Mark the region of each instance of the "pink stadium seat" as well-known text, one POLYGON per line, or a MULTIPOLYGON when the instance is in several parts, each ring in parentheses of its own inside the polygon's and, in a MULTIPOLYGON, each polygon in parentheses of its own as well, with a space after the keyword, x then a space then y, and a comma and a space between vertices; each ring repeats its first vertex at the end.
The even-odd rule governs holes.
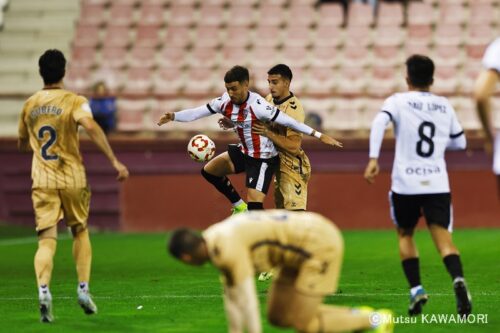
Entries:
POLYGON ((299 4, 292 2, 288 10, 289 16, 288 23, 295 25, 303 25, 308 26, 316 22, 315 20, 317 13, 313 6, 305 4, 299 4))
POLYGON ((457 66, 461 65, 463 61, 463 57, 461 53, 461 47, 454 45, 443 45, 437 44, 434 49, 432 57, 437 67, 442 65, 447 66, 457 66))
POLYGON ((457 24, 450 25, 446 24, 439 24, 437 27, 434 35, 434 39, 437 44, 456 45, 462 44, 464 39, 463 34, 462 27, 457 24))
POLYGON ((137 68, 130 68, 127 73, 127 78, 125 82, 124 81, 124 86, 123 93, 127 94, 142 95, 149 93, 152 86, 152 73, 151 69, 147 68, 135 67, 137 68))
POLYGON ((461 77, 460 84, 464 93, 472 93, 476 80, 479 74, 483 69, 483 67, 480 60, 468 60, 464 65, 462 79, 461 77))
POLYGON ((311 30, 308 26, 302 25, 289 25, 283 31, 283 40, 284 44, 292 46, 306 46, 310 44, 310 30, 311 30))
POLYGON ((82 93, 86 91, 90 87, 91 83, 91 72, 88 66, 84 66, 84 67, 76 65, 71 65, 68 70, 64 80, 65 88, 72 90, 82 93))
POLYGON ((99 37, 100 29, 97 25, 89 25, 79 24, 76 28, 75 37, 73 41, 73 45, 77 47, 94 47, 98 46, 100 39, 99 37))
POLYGON ((185 49, 181 47, 170 46, 167 43, 160 52, 158 62, 161 66, 172 67, 180 67, 186 64, 186 57, 187 53, 185 49))
POLYGON ((490 43, 496 36, 495 30, 490 25, 482 24, 477 25, 469 25, 466 38, 466 45, 482 45, 490 43))
POLYGON ((157 70, 157 74, 154 81, 153 94, 160 94, 175 95, 179 93, 183 89, 185 85, 185 81, 184 77, 183 72, 178 66, 174 66, 170 67, 162 67, 157 70))
POLYGON ((166 46, 177 47, 186 47, 191 41, 191 29, 186 26, 169 26, 166 31, 165 44, 166 46))
POLYGON ((126 64, 127 50, 123 47, 105 46, 101 51, 101 61, 99 62, 99 66, 107 68, 115 69, 119 69, 123 68, 126 64))
POLYGON ((120 26, 109 26, 106 30, 105 36, 103 42, 104 47, 127 47, 130 43, 129 36, 130 30, 128 27, 120 26))
POLYGON ((95 5, 106 6, 112 0, 82 0, 80 1, 82 6, 95 5))
POLYGON ((195 39, 195 47, 214 47, 218 46, 221 42, 222 38, 221 37, 220 29, 215 26, 198 26, 196 30, 195 39))
POLYGON ((410 25, 408 28, 408 40, 405 42, 412 42, 415 46, 416 44, 425 45, 430 45, 431 41, 432 41, 433 31, 431 26, 429 25, 410 25))
POLYGON ((95 48, 91 47, 73 47, 72 53, 72 57, 70 61, 71 66, 84 67, 89 68, 95 64, 96 51, 95 48))
POLYGON ((137 100, 117 99, 117 129, 121 131, 139 131, 143 130, 145 125, 144 121, 145 117, 144 116, 148 108, 148 100, 137 100))
POLYGON ((222 51, 222 56, 225 63, 232 64, 240 64, 245 65, 248 61, 248 51, 245 47, 241 47, 225 46, 222 51))
POLYGON ((218 50, 213 47, 205 47, 196 45, 196 47, 191 50, 189 60, 189 65, 197 67, 213 67, 219 63, 218 56, 218 50))
POLYGON ((139 26, 144 25, 148 26, 153 25, 160 26, 164 24, 165 20, 165 10, 162 4, 146 3, 142 5, 140 13, 140 18, 138 22, 139 26))
POLYGON ((373 41, 375 45, 386 46, 398 46, 402 44, 407 39, 406 30, 401 28, 398 26, 390 26, 378 25, 375 31, 375 35, 373 41))
POLYGON ((284 22, 283 7, 279 5, 275 5, 269 4, 264 1, 262 1, 258 11, 257 12, 257 25, 276 26, 280 26, 284 22))
POLYGON ((359 66, 361 67, 370 64, 372 59, 369 50, 365 47, 360 45, 350 44, 346 44, 342 51, 342 64, 349 66, 359 66))
POLYGON ((87 25, 100 25, 105 22, 105 18, 106 10, 103 4, 96 3, 98 4, 83 4, 81 10, 79 18, 79 23, 87 25))
POLYGON ((440 19, 439 24, 452 25, 459 25, 465 23, 468 19, 467 12, 465 8, 462 4, 451 3, 445 4, 447 3, 440 3, 440 19))
POLYGON ((292 68, 301 67, 305 66, 309 64, 308 54, 308 50, 303 46, 292 46, 286 45, 281 51, 281 55, 279 58, 279 62, 282 62, 288 65, 292 68))
POLYGON ((315 35, 313 39, 313 43, 318 46, 338 47, 342 43, 344 39, 341 30, 338 26, 332 25, 319 25, 315 31, 315 35))
POLYGON ((383 62, 379 62, 373 66, 372 70, 372 74, 370 78, 368 83, 367 92, 372 96, 382 97, 386 97, 390 95, 398 90, 398 83, 397 79, 401 74, 396 71, 395 67, 389 66, 383 62))
POLYGON ((432 89, 436 94, 448 95, 457 93, 459 85, 458 72, 456 66, 447 66, 441 65, 443 66, 436 67, 435 71, 434 82, 432 89))
POLYGON ((323 94, 332 94, 335 83, 335 74, 332 67, 326 66, 313 66, 308 69, 307 75, 307 87, 308 93, 313 95, 316 94, 322 95, 323 94))
POLYGON ((323 67, 327 67, 336 65, 338 56, 338 52, 336 48, 332 46, 327 46, 329 45, 324 46, 320 44, 315 46, 311 51, 311 62, 316 66, 323 67))
POLYGON ((410 39, 405 45, 403 50, 405 59, 412 55, 417 54, 430 56, 430 48, 428 44, 426 44, 412 43, 410 39))
POLYGON ((434 21, 434 10, 431 3, 426 1, 422 2, 417 2, 409 1, 408 14, 409 12, 408 18, 408 22, 409 26, 418 25, 431 25, 434 21))
MULTIPOLYGON (((194 95, 208 94, 213 92, 216 83, 214 82, 217 78, 218 82, 222 82, 222 79, 220 77, 214 78, 214 71, 209 67, 191 67, 187 73, 188 87, 185 94, 194 95), (197 83, 195 84, 188 84, 190 83, 197 83)), ((223 83, 220 84, 221 88, 223 83)))
POLYGON ((247 27, 254 23, 255 23, 254 12, 255 12, 251 4, 247 2, 243 1, 242 3, 236 3, 232 2, 229 9, 228 22, 228 27, 237 26, 243 26, 247 27))
POLYGON ((135 40, 133 45, 136 47, 157 47, 160 43, 159 34, 160 30, 159 26, 155 25, 141 25, 137 27, 135 40))
POLYGON ((373 50, 373 63, 383 63, 387 65, 393 66, 400 65, 406 60, 402 57, 399 47, 395 46, 381 45, 374 45, 373 50))
POLYGON ((357 2, 351 2, 349 10, 348 18, 348 26, 360 26, 367 27, 373 22, 372 17, 373 19, 373 11, 372 7, 368 4, 357 2))
POLYGON ((342 19, 343 15, 342 10, 340 4, 334 3, 325 3, 320 6, 318 10, 319 12, 318 25, 321 26, 329 26, 327 25, 340 26, 342 23, 342 19))
POLYGON ((359 130, 361 122, 361 114, 362 104, 360 98, 342 98, 334 100, 335 109, 331 116, 324 119, 324 127, 331 130, 359 130))
POLYGON ((492 2, 488 3, 479 3, 476 1, 471 1, 469 24, 472 25, 490 25, 493 23, 497 22, 498 18, 498 14, 496 14, 496 8, 494 7, 492 2))
POLYGON ((117 26, 127 26, 125 27, 131 26, 134 22, 134 9, 132 5, 123 4, 116 2, 114 2, 110 9, 110 19, 107 21, 108 25, 117 26))
POLYGON ((399 3, 388 3, 380 0, 377 26, 385 26, 400 27, 403 22, 403 14, 402 5, 399 3))
POLYGON ((253 63, 257 66, 270 67, 276 64, 277 58, 277 51, 274 47, 264 46, 260 46, 256 45, 249 54, 249 57, 253 63))
POLYGON ((250 33, 249 35, 248 27, 242 26, 231 26, 226 29, 226 33, 225 37, 222 41, 225 47, 245 47, 251 45, 250 33))
POLYGON ((157 52, 155 48, 151 47, 142 47, 134 46, 134 48, 130 51, 129 56, 130 57, 129 64, 132 67, 138 67, 151 68, 156 65, 156 56, 157 52))
POLYGON ((367 46, 372 43, 372 29, 365 25, 366 26, 358 25, 360 26, 352 25, 349 24, 345 31, 346 32, 345 43, 350 44, 354 44, 358 45, 367 46))
POLYGON ((253 39, 253 45, 256 47, 262 47, 267 46, 276 47, 280 43, 282 39, 280 35, 282 31, 279 26, 273 25, 265 25, 263 24, 258 26, 254 32, 253 39))
POLYGON ((337 92, 341 94, 350 95, 358 95, 363 93, 366 88, 367 82, 367 74, 366 70, 361 67, 357 66, 343 66, 338 69, 337 84, 337 92))
POLYGON ((483 44, 469 44, 465 46, 468 60, 467 61, 473 60, 477 60, 479 61, 481 60, 488 45, 489 44, 485 43, 483 44))
POLYGON ((173 2, 168 15, 167 24, 170 26, 184 26, 186 27, 194 23, 194 18, 195 8, 191 5, 187 5, 181 4, 177 2, 173 2))
POLYGON ((224 18, 224 11, 223 4, 214 5, 208 4, 204 1, 201 6, 200 11, 200 17, 201 19, 199 23, 205 26, 219 26, 224 23, 225 19, 224 18))

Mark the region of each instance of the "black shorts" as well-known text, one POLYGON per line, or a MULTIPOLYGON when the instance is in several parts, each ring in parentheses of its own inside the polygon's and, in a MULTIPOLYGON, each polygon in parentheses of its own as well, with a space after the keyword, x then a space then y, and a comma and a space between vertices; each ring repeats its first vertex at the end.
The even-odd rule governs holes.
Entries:
POLYGON ((236 174, 246 171, 246 187, 254 189, 267 194, 273 176, 279 164, 279 155, 268 159, 259 159, 251 157, 242 153, 239 147, 232 144, 228 146, 228 153, 231 160, 234 165, 236 174))
POLYGON ((433 224, 439 225, 447 229, 451 232, 452 230, 453 218, 451 200, 451 193, 446 193, 411 195, 403 195, 390 191, 389 198, 391 209, 391 216, 395 224, 399 227, 405 229, 411 229, 415 228, 420 217, 424 216, 428 225, 433 224))

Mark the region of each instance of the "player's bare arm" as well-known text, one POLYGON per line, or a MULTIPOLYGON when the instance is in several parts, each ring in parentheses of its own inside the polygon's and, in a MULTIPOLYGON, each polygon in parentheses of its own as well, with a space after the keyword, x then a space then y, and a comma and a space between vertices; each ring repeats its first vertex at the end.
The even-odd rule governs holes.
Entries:
POLYGON ((29 143, 29 139, 27 138, 19 137, 17 142, 18 150, 22 152, 30 152, 32 151, 31 147, 29 143))
POLYGON ((264 136, 269 138, 275 145, 284 150, 292 154, 298 154, 300 150, 301 144, 301 136, 299 135, 283 136, 275 133, 269 125, 261 122, 257 122, 253 125, 252 129, 256 134, 264 136))
POLYGON ((90 117, 83 117, 78 122, 85 130, 88 134, 91 139, 107 157, 115 169, 118 173, 117 178, 118 181, 123 181, 127 179, 129 175, 129 172, 126 166, 121 163, 115 156, 103 131, 100 126, 96 123, 94 119, 90 117))
POLYGON ((491 97, 500 78, 500 74, 494 70, 488 70, 482 72, 479 76, 476 82, 474 92, 474 97, 478 114, 484 131, 486 140, 485 147, 487 152, 491 153, 492 149, 493 138, 494 138, 491 119, 491 97))

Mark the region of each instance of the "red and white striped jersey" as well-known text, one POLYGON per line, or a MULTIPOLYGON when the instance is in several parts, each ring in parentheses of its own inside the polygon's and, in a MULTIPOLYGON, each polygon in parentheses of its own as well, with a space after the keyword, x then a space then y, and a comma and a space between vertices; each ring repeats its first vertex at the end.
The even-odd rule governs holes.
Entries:
POLYGON ((239 137, 241 142, 239 146, 243 153, 254 158, 266 159, 276 156, 278 152, 272 141, 269 138, 255 134, 252 130, 252 125, 258 120, 265 122, 275 120, 280 112, 276 107, 268 103, 263 97, 258 94, 253 92, 249 92, 249 96, 243 104, 237 105, 232 103, 228 94, 224 93, 221 97, 214 99, 207 104, 207 108, 213 113, 219 113, 230 119, 235 126, 235 130, 239 137))

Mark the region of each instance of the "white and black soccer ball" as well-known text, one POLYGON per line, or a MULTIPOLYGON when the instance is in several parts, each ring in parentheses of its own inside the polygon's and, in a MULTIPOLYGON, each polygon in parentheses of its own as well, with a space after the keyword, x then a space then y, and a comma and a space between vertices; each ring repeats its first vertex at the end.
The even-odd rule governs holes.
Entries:
POLYGON ((189 142, 187 147, 187 151, 189 155, 194 161, 202 163, 210 161, 214 157, 216 148, 215 147, 215 143, 207 136, 202 134, 198 134, 191 138, 189 142))

